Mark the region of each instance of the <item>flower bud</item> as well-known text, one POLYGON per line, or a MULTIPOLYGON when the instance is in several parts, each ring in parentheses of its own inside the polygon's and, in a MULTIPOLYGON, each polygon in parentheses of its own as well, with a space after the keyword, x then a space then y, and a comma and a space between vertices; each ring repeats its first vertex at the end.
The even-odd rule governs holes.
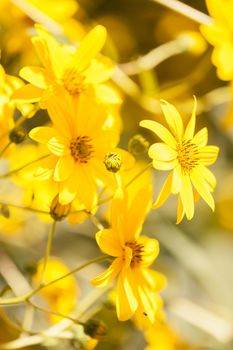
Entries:
POLYGON ((89 335, 90 337, 94 339, 101 340, 107 333, 107 328, 103 321, 91 319, 87 321, 84 326, 84 330, 85 334, 89 335))
POLYGON ((71 205, 70 203, 65 205, 59 203, 59 197, 60 196, 56 195, 53 200, 50 207, 50 214, 53 219, 57 221, 61 221, 66 218, 70 211, 71 205))
POLYGON ((106 168, 108 171, 116 173, 117 172, 120 170, 122 163, 121 157, 118 153, 114 152, 110 152, 108 153, 107 153, 104 159, 104 163, 106 168))
POLYGON ((10 132, 9 137, 10 141, 16 144, 19 144, 23 142, 27 134, 26 130, 24 128, 20 127, 15 127, 17 128, 13 128, 10 132))
POLYGON ((128 149, 130 153, 136 156, 141 154, 146 153, 149 147, 149 143, 142 135, 138 134, 136 134, 130 139, 128 145, 128 149))

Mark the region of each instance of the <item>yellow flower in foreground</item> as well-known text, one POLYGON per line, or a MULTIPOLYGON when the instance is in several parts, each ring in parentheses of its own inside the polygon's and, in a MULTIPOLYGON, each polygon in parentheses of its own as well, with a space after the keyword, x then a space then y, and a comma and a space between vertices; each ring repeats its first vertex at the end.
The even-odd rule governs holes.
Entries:
MULTIPOLYGON (((61 313, 67 315, 71 312, 76 304, 77 297, 78 293, 78 289, 77 284, 74 277, 71 275, 61 280, 44 289, 40 292, 43 297, 48 301, 49 307, 53 310, 61 313)), ((49 283, 49 282, 58 278, 70 272, 65 264, 60 260, 54 257, 49 259, 47 264, 45 276, 45 283, 49 283)), ((34 275, 34 280, 37 284, 40 283, 41 274, 43 270, 43 261, 40 261, 37 268, 37 272, 35 276, 34 275)), ((58 322, 60 319, 60 317, 51 314, 50 317, 53 322, 58 322)))
POLYGON ((160 170, 172 170, 165 182, 161 191, 158 196, 154 206, 156 208, 160 207, 167 199, 170 194, 178 194, 178 200, 177 223, 181 222, 185 213, 188 220, 192 219, 194 215, 194 194, 199 194, 214 211, 215 206, 213 198, 211 194, 216 186, 216 181, 215 177, 212 173, 206 166, 215 162, 220 148, 213 146, 207 146, 208 135, 207 128, 203 128, 196 134, 194 134, 196 121, 196 99, 195 101, 191 117, 185 129, 181 116, 174 106, 165 101, 160 102, 169 129, 154 121, 148 120, 141 121, 140 125, 154 132, 164 143, 155 143, 149 149, 148 154, 153 160, 153 168, 160 170), (195 193, 193 193, 193 185, 195 189, 195 193))
POLYGON ((38 36, 34 37, 32 40, 44 68, 38 67, 24 67, 20 72, 20 76, 30 83, 15 93, 12 97, 17 100, 24 100, 32 102, 36 102, 40 101, 43 108, 47 108, 47 101, 55 95, 59 95, 68 94, 74 98, 78 97, 83 93, 87 94, 95 98, 98 102, 111 103, 119 103, 119 99, 114 90, 104 84, 112 75, 114 70, 114 66, 110 59, 104 57, 96 59, 96 57, 102 48, 105 42, 107 33, 105 28, 99 25, 89 32, 81 42, 77 49, 61 46, 49 32, 40 25, 36 25, 38 36))
POLYGON ((212 58, 212 62, 217 68, 217 72, 220 79, 225 80, 233 80, 233 26, 232 22, 233 10, 233 0, 205 0, 210 14, 213 18, 213 22, 207 25, 202 25, 200 29, 205 37, 214 47, 212 58))
POLYGON ((59 200, 61 204, 66 204, 71 202, 77 195, 81 203, 84 203, 87 209, 91 210, 97 199, 97 180, 101 180, 104 184, 106 178, 107 179, 114 176, 105 169, 103 162, 106 153, 114 149, 118 141, 119 137, 118 131, 107 127, 105 123, 108 117, 106 111, 101 105, 93 103, 83 94, 78 102, 77 112, 70 106, 57 99, 53 99, 48 106, 48 111, 53 123, 53 127, 37 127, 31 130, 29 134, 32 139, 46 145, 51 155, 37 163, 37 169, 34 175, 37 179, 45 180, 51 177, 59 186, 59 200))
POLYGON ((115 259, 106 271, 91 281, 96 286, 103 286, 109 283, 117 276, 116 299, 116 307, 118 319, 123 321, 129 319, 140 307, 152 323, 155 319, 154 308, 155 301, 153 295, 157 281, 154 277, 153 272, 149 267, 159 254, 159 245, 157 240, 149 238, 145 236, 140 236, 140 232, 146 215, 151 207, 151 191, 147 186, 137 192, 133 199, 129 203, 126 192, 122 198, 122 192, 118 191, 116 196, 112 203, 111 216, 111 228, 99 231, 96 235, 96 240, 101 250, 115 259))

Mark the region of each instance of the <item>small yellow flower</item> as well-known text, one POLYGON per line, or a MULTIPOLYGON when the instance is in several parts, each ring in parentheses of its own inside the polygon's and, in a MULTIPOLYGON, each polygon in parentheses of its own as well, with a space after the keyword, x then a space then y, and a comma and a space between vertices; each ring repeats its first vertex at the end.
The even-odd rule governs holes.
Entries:
POLYGON ((83 93, 95 98, 98 102, 111 103, 120 103, 119 98, 113 89, 104 84, 112 75, 114 71, 114 66, 110 59, 104 57, 96 59, 96 57, 102 48, 105 42, 107 34, 106 30, 103 26, 99 25, 90 31, 81 42, 77 49, 61 46, 51 34, 43 26, 35 25, 38 35, 32 39, 35 48, 44 67, 24 67, 20 72, 20 76, 30 83, 15 93, 12 97, 17 100, 24 100, 32 102, 40 101, 41 107, 47 108, 47 101, 55 95, 61 95, 68 94, 74 98, 78 98, 83 93))
MULTIPOLYGON (((71 312, 76 304, 78 293, 78 289, 77 284, 74 277, 71 275, 59 281, 44 289, 40 292, 43 297, 48 301, 49 307, 53 310, 61 313, 67 315, 71 312)), ((55 257, 51 257, 48 262, 46 267, 45 278, 45 283, 48 283, 70 272, 67 267, 62 261, 55 257)), ((41 275, 43 268, 43 261, 40 261, 37 268, 37 272, 34 277, 34 280, 37 284, 40 283, 41 275)), ((51 322, 58 322, 61 318, 55 315, 50 314, 51 322)))
POLYGON ((85 205, 88 210, 92 210, 93 206, 97 199, 97 179, 103 182, 115 176, 106 170, 103 161, 106 153, 114 149, 118 141, 119 137, 118 131, 107 127, 105 123, 108 116, 105 109, 102 105, 93 103, 85 95, 81 95, 78 103, 77 112, 58 98, 54 98, 48 106, 48 111, 53 123, 53 127, 37 127, 31 130, 29 135, 34 140, 47 146, 50 155, 46 158, 37 163, 37 169, 34 175, 38 179, 45 180, 51 178, 59 185, 59 200, 61 204, 69 204, 77 195, 81 203, 85 205))
POLYGON ((194 194, 198 193, 214 211, 215 206, 213 198, 211 194, 216 186, 216 180, 214 175, 206 166, 215 162, 220 148, 213 146, 207 146, 208 135, 206 127, 202 129, 194 136, 196 120, 196 98, 195 100, 192 115, 185 129, 183 123, 181 116, 174 106, 165 101, 160 102, 169 129, 154 121, 148 120, 141 121, 140 125, 152 131, 164 142, 162 143, 156 143, 151 146, 148 153, 153 160, 153 168, 160 170, 172 170, 165 182, 161 191, 158 196, 154 206, 156 208, 160 207, 166 200, 170 194, 178 194, 178 202, 177 223, 181 222, 185 213, 188 220, 192 219, 194 215, 194 194), (195 193, 193 193, 193 185, 195 189, 195 193))
POLYGON ((213 22, 207 25, 203 25, 200 27, 201 31, 210 44, 214 46, 214 50, 212 56, 212 60, 213 64, 217 67, 217 73, 220 79, 225 80, 233 80, 233 28, 232 24, 233 6, 233 0, 205 0, 210 14, 213 18, 213 22))
POLYGON ((140 232, 146 215, 151 207, 151 191, 147 186, 138 191, 131 201, 128 200, 126 192, 123 197, 120 190, 116 196, 112 203, 111 216, 111 228, 99 231, 96 235, 97 243, 102 251, 115 259, 106 271, 91 281, 96 286, 103 286, 109 283, 117 276, 116 299, 116 307, 118 318, 123 321, 128 319, 139 309, 143 310, 151 322, 155 320, 154 308, 155 301, 153 294, 157 281, 154 277, 153 272, 149 267, 159 254, 159 245, 157 240, 149 238, 145 236, 140 236, 140 232))

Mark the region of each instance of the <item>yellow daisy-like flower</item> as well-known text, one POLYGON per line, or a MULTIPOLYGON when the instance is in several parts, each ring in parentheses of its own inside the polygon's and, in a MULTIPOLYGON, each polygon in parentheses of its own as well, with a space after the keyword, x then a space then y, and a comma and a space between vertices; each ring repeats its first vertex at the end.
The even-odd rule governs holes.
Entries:
MULTIPOLYGON (((71 275, 55 283, 41 291, 41 295, 46 299, 51 309, 67 316, 73 309, 76 303, 78 292, 78 287, 74 277, 71 275)), ((54 257, 50 257, 46 267, 45 278, 45 283, 48 283, 70 272, 68 268, 60 259, 54 257)), ((34 277, 34 281, 37 283, 40 283, 41 276, 43 269, 43 261, 40 261, 37 268, 37 272, 34 277)), ((62 319, 58 316, 50 314, 51 322, 57 322, 62 319)))
POLYGON ((51 177, 59 186, 59 202, 62 204, 70 203, 77 195, 81 203, 84 203, 87 209, 91 210, 97 199, 97 179, 103 182, 114 176, 106 170, 103 161, 106 153, 114 149, 118 141, 119 137, 118 131, 108 127, 105 123, 108 117, 106 110, 102 105, 91 102, 85 95, 81 95, 77 108, 73 108, 72 104, 68 105, 59 99, 54 98, 48 106, 48 111, 53 123, 53 127, 36 127, 30 131, 29 136, 34 140, 47 146, 50 155, 37 163, 37 168, 34 175, 37 179, 45 180, 51 177))
POLYGON ((153 160, 153 168, 160 170, 172 170, 165 182, 161 191, 158 196, 154 206, 156 208, 160 207, 167 199, 170 194, 178 194, 177 224, 182 220, 184 213, 189 221, 194 215, 194 194, 199 194, 214 211, 215 206, 213 198, 211 194, 216 186, 216 180, 214 175, 206 166, 215 162, 220 148, 213 146, 207 146, 208 135, 207 128, 203 128, 196 134, 194 134, 196 121, 196 98, 195 100, 192 115, 185 129, 183 123, 181 116, 174 106, 165 101, 161 101, 161 107, 168 125, 169 129, 154 121, 148 120, 141 121, 140 125, 152 131, 164 142, 153 144, 149 149, 148 154, 153 160), (195 193, 193 193, 193 185, 195 189, 195 193))
POLYGON ((106 271, 91 281, 96 286, 103 286, 109 283, 117 276, 116 299, 116 307, 118 318, 123 321, 129 319, 138 309, 142 309, 151 322, 155 320, 154 307, 155 300, 153 294, 157 282, 154 277, 153 272, 149 267, 159 254, 159 244, 157 240, 149 238, 145 236, 140 236, 140 232, 146 215, 151 207, 151 191, 147 186, 137 192, 133 199, 129 203, 126 192, 122 197, 122 192, 118 190, 118 194, 112 202, 111 215, 111 228, 99 231, 96 235, 97 243, 102 251, 115 259, 106 271))
POLYGON ((233 27, 232 23, 233 7, 233 0, 205 0, 210 14, 213 18, 213 22, 207 25, 203 25, 200 27, 201 31, 205 37, 210 43, 214 48, 212 59, 213 64, 217 67, 217 72, 220 79, 225 80, 233 80, 233 27))
POLYGON ((107 34, 106 30, 103 26, 99 25, 90 31, 81 42, 77 49, 71 47, 61 46, 51 34, 43 26, 35 25, 38 35, 32 39, 35 48, 44 67, 24 67, 20 72, 20 76, 30 83, 12 95, 15 100, 23 100, 33 102, 40 101, 41 107, 46 109, 48 100, 55 95, 61 95, 68 94, 74 98, 78 97, 83 93, 95 98, 97 102, 110 103, 120 103, 119 98, 113 89, 104 84, 112 75, 114 71, 114 66, 111 60, 105 57, 96 59, 96 57, 102 48, 105 42, 107 34))

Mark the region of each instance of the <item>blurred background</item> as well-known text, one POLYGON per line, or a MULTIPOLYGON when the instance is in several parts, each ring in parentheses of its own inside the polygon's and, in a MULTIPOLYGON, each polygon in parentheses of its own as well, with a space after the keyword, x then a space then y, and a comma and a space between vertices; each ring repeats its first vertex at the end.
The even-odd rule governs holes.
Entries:
MULTIPOLYGON (((233 275, 232 271, 233 257, 233 117, 231 111, 232 96, 229 84, 218 79, 215 68, 211 62, 212 49, 199 32, 199 23, 153 1, 145 0, 91 0, 67 1, 55 0, 40 1, 30 0, 32 4, 65 28, 66 39, 58 34, 58 40, 77 43, 94 24, 99 23, 107 28, 109 36, 103 52, 117 63, 118 69, 113 78, 113 84, 123 99, 120 111, 122 127, 121 147, 127 148, 129 138, 138 133, 143 134, 150 142, 154 142, 152 134, 139 128, 139 120, 152 119, 164 123, 159 104, 159 98, 166 99, 177 107, 186 121, 191 114, 194 94, 198 99, 197 130, 207 125, 209 133, 209 143, 220 147, 220 157, 211 169, 217 177, 217 188, 215 194, 216 210, 213 214, 202 200, 197 204, 194 219, 190 222, 184 221, 176 226, 176 198, 170 198, 162 208, 151 212, 143 227, 143 233, 160 240, 161 252, 153 267, 167 276, 167 286, 163 294, 168 323, 180 341, 173 344, 153 345, 150 350, 174 350, 178 349, 233 350, 233 275)), ((3 214, 0 218, 0 296, 7 296, 9 292, 7 285, 12 285, 12 281, 17 281, 18 286, 33 279, 37 262, 43 257, 49 222, 30 212, 15 208, 10 210, 10 218, 3 214)), ((38 64, 30 39, 34 32, 33 24, 36 20, 13 2, 0 0, 0 31, 1 63, 8 75, 17 75, 22 66, 38 64)), ((82 225, 65 223, 59 224, 53 244, 52 255, 60 258, 70 269, 100 254, 93 238, 97 228, 88 218, 82 225)), ((108 334, 95 349, 134 350, 145 349, 147 342, 131 321, 121 323, 117 321, 114 307, 106 292, 99 296, 101 301, 90 306, 90 314, 103 320, 108 325, 108 334)), ((20 333, 15 326, 25 314, 25 305, 0 309, 0 344, 12 340, 20 333)), ((77 310, 92 289, 88 280, 104 269, 101 265, 96 265, 80 272, 76 277, 79 288, 77 310)), ((0 200, 14 203, 21 202, 23 189, 15 182, 0 179, 0 200)), ((75 341, 47 338, 41 343, 26 348, 34 349, 81 349, 81 345, 75 341)), ((37 317, 33 327, 38 330, 49 327, 51 322, 43 313, 36 311, 37 317)), ((29 129, 47 119, 46 113, 41 111, 24 125, 29 129)), ((156 196, 165 178, 163 172, 152 172, 156 196)), ((207 12, 204 0, 181 1, 206 14, 207 12)), ((105 223, 106 217, 104 210, 97 214, 101 221, 105 223)), ((146 156, 138 156, 138 163, 147 161, 146 156)), ((2 174, 7 165, 1 161, 0 167, 2 174)))

